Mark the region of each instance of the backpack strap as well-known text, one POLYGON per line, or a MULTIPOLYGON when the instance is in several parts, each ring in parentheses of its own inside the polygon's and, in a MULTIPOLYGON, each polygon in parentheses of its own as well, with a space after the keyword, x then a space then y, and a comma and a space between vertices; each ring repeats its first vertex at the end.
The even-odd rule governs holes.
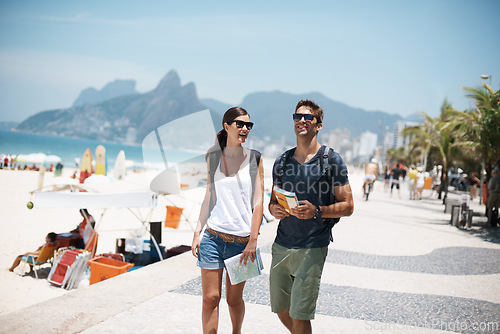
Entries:
POLYGON ((280 187, 283 187, 283 181, 284 169, 288 161, 288 160, 293 154, 295 150, 294 148, 293 148, 286 151, 281 155, 279 160, 278 163, 276 173, 280 180, 280 187))
POLYGON ((251 186, 252 191, 251 198, 251 206, 253 212, 254 204, 254 200, 253 202, 255 190, 256 177, 257 177, 261 158, 261 154, 258 150, 251 149, 250 154, 250 166, 249 170, 251 178, 251 186))
MULTIPOLYGON (((329 192, 329 204, 332 204, 336 202, 333 187, 332 164, 332 158, 334 151, 332 148, 326 146, 322 146, 322 156, 320 160, 320 167, 322 171, 323 175, 325 175, 329 186, 331 188, 329 192)), ((331 228, 339 221, 335 218, 323 218, 324 223, 328 224, 331 228)), ((330 229, 330 241, 334 242, 333 241, 333 234, 330 229)))
MULTIPOLYGON (((331 148, 323 145, 320 149, 320 153, 321 157, 320 162, 321 173, 326 176, 329 186, 332 186, 332 170, 331 163, 334 150, 331 148)), ((330 198, 329 199, 329 203, 331 204, 335 202, 335 197, 333 191, 329 191, 330 198)))
POLYGON ((216 199, 215 184, 214 176, 220 160, 221 155, 221 151, 219 150, 215 150, 210 152, 206 154, 206 159, 208 159, 209 165, 209 173, 210 185, 209 190, 210 194, 209 207, 209 213, 211 212, 216 203, 216 199))

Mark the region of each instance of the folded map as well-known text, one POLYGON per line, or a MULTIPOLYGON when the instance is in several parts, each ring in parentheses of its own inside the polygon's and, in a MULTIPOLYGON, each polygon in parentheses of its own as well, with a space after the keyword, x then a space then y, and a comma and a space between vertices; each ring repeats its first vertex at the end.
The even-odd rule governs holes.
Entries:
POLYGON ((289 192, 282 189, 278 187, 274 186, 273 188, 273 192, 277 199, 279 204, 284 207, 286 211, 290 213, 290 209, 295 207, 298 206, 298 201, 296 196, 294 192, 289 192))
POLYGON ((228 259, 224 260, 227 272, 229 276, 231 284, 234 285, 245 281, 250 278, 260 275, 262 270, 263 270, 263 266, 259 248, 257 248, 255 254, 256 259, 252 262, 248 257, 246 265, 244 265, 244 262, 240 263, 240 261, 242 254, 239 254, 228 259))

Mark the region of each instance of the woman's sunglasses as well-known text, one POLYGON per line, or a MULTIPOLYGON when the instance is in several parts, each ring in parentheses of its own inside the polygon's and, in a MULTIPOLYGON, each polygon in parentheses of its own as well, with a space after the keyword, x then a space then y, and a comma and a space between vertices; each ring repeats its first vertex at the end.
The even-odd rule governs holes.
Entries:
POLYGON ((233 121, 225 122, 229 125, 230 125, 234 122, 236 123, 237 128, 243 128, 243 126, 246 126, 247 129, 250 130, 253 128, 254 123, 252 122, 247 122, 239 120, 233 120, 233 121))
POLYGON ((313 119, 318 117, 314 116, 316 115, 310 114, 294 113, 292 116, 294 121, 300 121, 303 117, 306 122, 312 122, 313 119))

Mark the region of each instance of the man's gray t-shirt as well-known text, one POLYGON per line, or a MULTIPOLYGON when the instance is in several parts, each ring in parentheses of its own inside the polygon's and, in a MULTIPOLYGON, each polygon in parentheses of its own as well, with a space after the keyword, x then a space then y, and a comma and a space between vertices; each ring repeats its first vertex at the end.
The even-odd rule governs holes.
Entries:
MULTIPOLYGON (((280 162, 280 156, 276 159, 273 169, 273 184, 287 191, 295 192, 298 200, 307 200, 317 206, 324 206, 334 203, 329 203, 332 197, 329 192, 334 192, 333 186, 342 186, 349 183, 347 168, 343 160, 338 153, 334 152, 330 161, 332 180, 333 185, 329 185, 327 177, 321 173, 320 159, 324 158, 320 154, 320 149, 312 159, 303 164, 301 164, 292 157, 295 149, 294 149, 283 168, 283 176, 279 177, 277 169, 280 162)), ((280 221, 275 242, 283 247, 296 249, 301 248, 316 248, 328 246, 330 239, 332 225, 325 223, 322 218, 300 219, 291 215, 280 221)))

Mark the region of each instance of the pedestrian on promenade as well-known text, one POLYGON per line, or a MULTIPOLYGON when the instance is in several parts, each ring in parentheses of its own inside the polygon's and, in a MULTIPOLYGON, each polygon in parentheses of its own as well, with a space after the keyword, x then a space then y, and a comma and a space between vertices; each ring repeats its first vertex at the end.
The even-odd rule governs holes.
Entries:
POLYGON ((425 183, 425 175, 423 171, 423 167, 419 167, 421 166, 417 167, 416 184, 416 195, 414 199, 421 200, 422 200, 422 194, 425 183))
POLYGON ((417 198, 417 177, 418 171, 415 167, 414 165, 411 165, 408 173, 409 181, 410 200, 413 200, 417 198))
POLYGON ((400 191, 400 179, 404 177, 405 174, 406 176, 406 171, 400 167, 402 165, 399 163, 393 165, 393 169, 391 171, 391 175, 392 179, 391 180, 390 195, 392 198, 392 192, 394 187, 396 187, 398 191, 398 198, 401 198, 400 191))
POLYGON ((388 165, 385 166, 384 175, 384 191, 385 191, 389 190, 391 175, 391 171, 388 165))
MULTIPOLYGON (((192 254, 198 258, 197 264, 201 269, 202 297, 202 321, 203 333, 216 333, 218 328, 219 305, 221 296, 224 263, 225 259, 242 254, 240 262, 254 261, 260 227, 263 215, 264 172, 260 152, 242 148, 253 126, 246 110, 240 107, 234 107, 227 110, 223 117, 222 124, 223 128, 217 135, 217 144, 206 153, 208 171, 207 186, 192 244, 192 254)), ((245 305, 243 299, 244 282, 235 285, 231 284, 226 274, 226 295, 232 326, 232 333, 240 333, 245 313, 245 305)))
POLYGON ((471 172, 470 175, 468 175, 466 179, 467 185, 467 190, 468 190, 472 200, 477 196, 477 194, 478 188, 481 182, 478 177, 477 177, 475 172, 471 172))
POLYGON ((322 129, 323 110, 315 103, 309 100, 300 100, 297 105, 293 117, 297 146, 285 152, 275 161, 273 171, 273 188, 278 187, 296 194, 299 204, 288 212, 278 203, 274 191, 270 200, 269 209, 272 215, 280 220, 275 241, 272 247, 272 263, 270 271, 270 293, 272 310, 291 333, 312 333, 311 322, 314 317, 322 272, 329 244, 332 240, 331 229, 340 217, 352 215, 354 205, 346 167, 340 155, 329 148, 317 143, 318 132, 322 129))
POLYGON ((500 206, 500 169, 497 167, 495 167, 492 172, 492 176, 488 183, 487 209, 488 215, 488 220, 491 227, 496 227, 498 222, 498 214, 500 206))

